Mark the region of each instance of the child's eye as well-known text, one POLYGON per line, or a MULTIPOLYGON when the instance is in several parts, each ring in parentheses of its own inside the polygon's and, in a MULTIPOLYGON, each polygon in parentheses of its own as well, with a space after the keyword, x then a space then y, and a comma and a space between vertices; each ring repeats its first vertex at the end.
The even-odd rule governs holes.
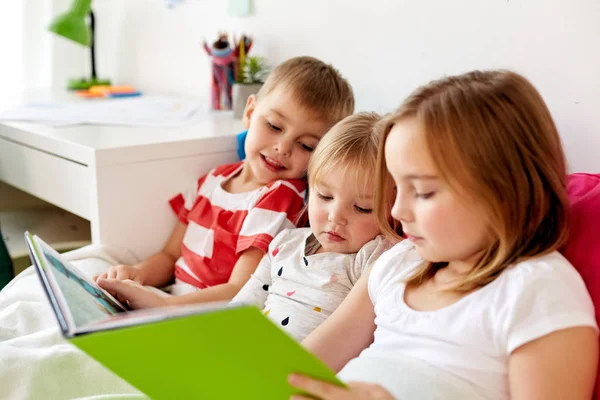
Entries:
POLYGON ((301 142, 298 142, 303 150, 307 151, 308 152, 312 152, 314 151, 314 147, 307 145, 301 142))
POLYGON ((323 200, 325 201, 329 201, 333 199, 333 197, 324 195, 320 193, 318 193, 318 197, 323 200))
POLYGON ((355 208, 359 213, 368 214, 372 213, 372 209, 359 207, 360 206, 355 206, 355 208))
POLYGON ((416 193, 416 198, 423 199, 428 199, 432 197, 435 193, 436 192, 429 192, 425 193, 416 193))
POLYGON ((280 132, 283 130, 280 127, 273 124, 269 121, 267 121, 267 124, 271 130, 278 132, 280 132))

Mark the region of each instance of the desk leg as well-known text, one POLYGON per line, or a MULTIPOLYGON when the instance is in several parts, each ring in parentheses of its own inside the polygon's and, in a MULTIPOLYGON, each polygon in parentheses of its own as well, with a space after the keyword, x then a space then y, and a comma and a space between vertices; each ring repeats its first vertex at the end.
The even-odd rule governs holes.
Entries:
POLYGON ((92 239, 95 244, 104 244, 120 250, 128 250, 141 259, 146 258, 160 250, 172 232, 176 219, 168 204, 168 200, 177 193, 185 191, 190 184, 212 168, 220 164, 235 162, 238 158, 234 151, 215 154, 152 161, 118 166, 100 167, 95 170, 95 183, 92 195, 91 219, 92 239))

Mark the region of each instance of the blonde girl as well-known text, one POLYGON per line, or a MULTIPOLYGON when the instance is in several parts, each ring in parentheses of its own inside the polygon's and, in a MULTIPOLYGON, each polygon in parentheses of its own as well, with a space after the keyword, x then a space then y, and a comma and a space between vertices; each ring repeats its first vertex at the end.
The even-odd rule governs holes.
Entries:
MULTIPOLYGON (((384 123, 378 163, 378 202, 391 190, 397 196, 391 213, 407 238, 382 255, 370 272, 364 275, 335 313, 303 343, 347 381, 362 381, 344 389, 296 375, 289 377, 292 384, 323 399, 459 398, 516 399, 591 399, 598 360, 597 330, 593 306, 582 279, 568 261, 557 252, 568 235, 568 201, 565 187, 566 163, 557 129, 539 92, 523 77, 511 71, 477 71, 429 83, 415 92, 384 123), (395 184, 390 188, 384 179, 389 171, 395 184)), ((391 235, 385 214, 379 214, 382 229, 391 235)))

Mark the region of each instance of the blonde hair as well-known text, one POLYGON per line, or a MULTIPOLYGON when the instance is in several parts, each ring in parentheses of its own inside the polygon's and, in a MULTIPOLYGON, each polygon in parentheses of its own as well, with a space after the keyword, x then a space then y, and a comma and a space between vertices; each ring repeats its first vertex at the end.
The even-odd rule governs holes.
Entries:
POLYGON ((281 87, 292 94, 301 105, 314 112, 318 118, 328 122, 330 126, 353 113, 355 104, 353 91, 350 85, 334 67, 312 57, 305 56, 292 58, 277 66, 269 75, 257 95, 257 99, 267 95, 276 88, 281 87))
POLYGON ((334 169, 343 171, 344 175, 350 166, 366 174, 373 173, 376 168, 380 132, 376 129, 381 117, 374 113, 359 113, 348 117, 335 124, 320 141, 310 159, 307 173, 309 186, 321 181, 334 169))
MULTIPOLYGON (((346 176, 349 169, 360 177, 353 183, 366 186, 371 182, 377 167, 377 156, 381 138, 380 122, 382 117, 375 113, 362 112, 345 118, 332 127, 319 143, 310 159, 307 176, 310 189, 321 181, 333 170, 342 171, 342 176, 346 176)), ((385 214, 389 215, 393 201, 393 197, 389 196, 382 206, 382 211, 376 208, 375 212, 385 214)), ((386 174, 386 183, 392 182, 390 174, 386 174)))
MULTIPOLYGON (((385 178, 387 173, 384 155, 385 141, 393 125, 407 118, 414 118, 421 123, 428 148, 440 174, 456 193, 466 193, 481 206, 486 214, 492 241, 485 250, 472 271, 451 289, 466 292, 485 285, 492 281, 511 264, 557 250, 567 239, 568 203, 566 188, 566 163, 560 138, 550 113, 540 94, 527 79, 511 71, 476 71, 435 81, 416 90, 396 112, 387 117, 383 123, 383 135, 378 154, 378 169, 376 202, 382 201, 383 195, 389 188, 385 178)), ((425 263, 408 280, 408 284, 419 285, 432 277, 445 263, 425 263)), ((380 225, 385 226, 385 217, 379 214, 380 225)))

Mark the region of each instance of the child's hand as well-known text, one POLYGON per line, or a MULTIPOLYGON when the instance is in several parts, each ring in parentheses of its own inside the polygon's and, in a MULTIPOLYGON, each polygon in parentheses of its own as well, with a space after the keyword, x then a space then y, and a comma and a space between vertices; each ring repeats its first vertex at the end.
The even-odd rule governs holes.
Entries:
POLYGON ((116 265, 109 268, 107 272, 94 276, 93 280, 97 282, 100 278, 101 279, 132 280, 138 283, 143 284, 143 278, 140 270, 134 266, 128 265, 116 265))
POLYGON ((99 278, 97 282, 100 287, 101 287, 117 298, 121 302, 126 303, 133 309, 152 308, 168 306, 168 304, 165 298, 157 294, 152 292, 140 284, 131 280, 124 280, 99 278))
POLYGON ((342 399, 353 400, 395 400, 393 396, 385 389, 379 385, 362 382, 352 382, 348 383, 348 388, 344 388, 318 380, 295 374, 289 377, 289 383, 293 386, 299 388, 315 397, 296 395, 292 396, 291 400, 299 400, 317 398, 325 400, 338 400, 342 399))

